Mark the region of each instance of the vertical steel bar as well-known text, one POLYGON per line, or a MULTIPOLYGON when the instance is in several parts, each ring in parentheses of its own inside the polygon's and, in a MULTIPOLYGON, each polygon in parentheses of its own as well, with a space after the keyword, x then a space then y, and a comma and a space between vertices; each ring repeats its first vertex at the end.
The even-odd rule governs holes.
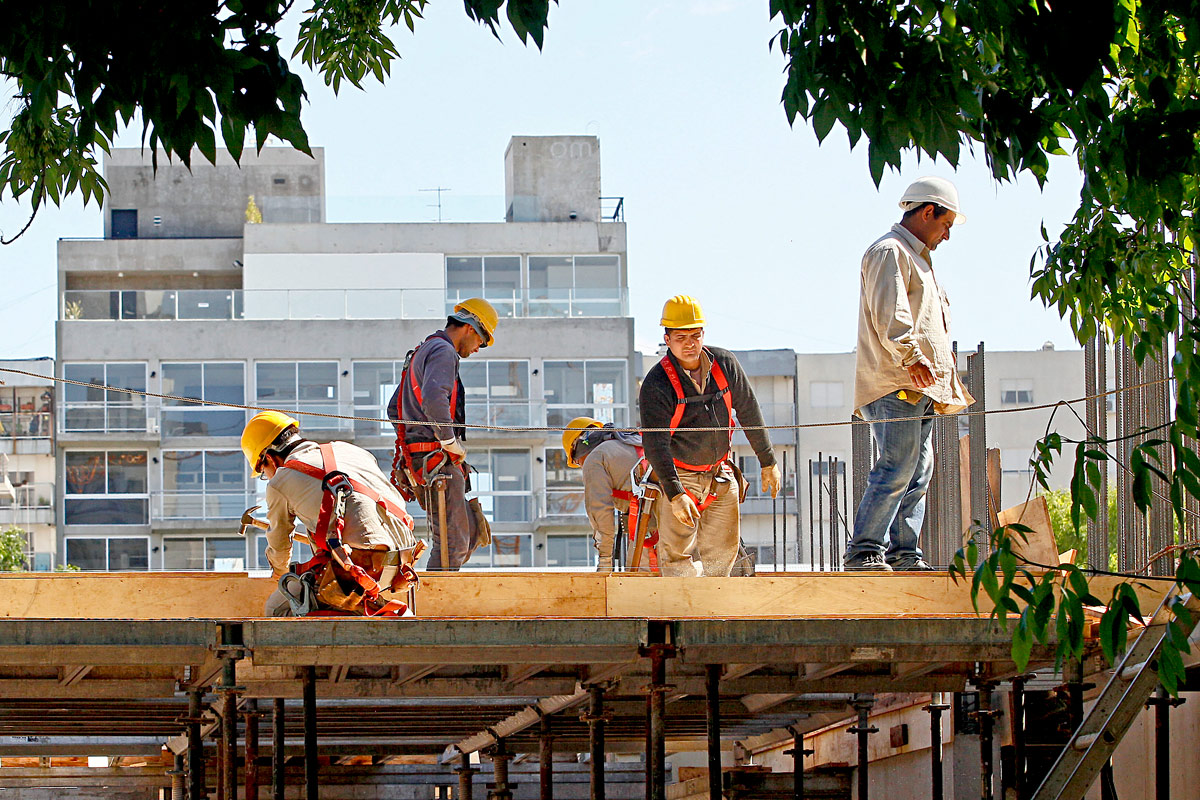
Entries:
POLYGON ((205 800, 207 796, 204 757, 204 747, 201 735, 202 699, 203 691, 199 689, 188 690, 189 704, 189 717, 187 725, 188 746, 187 759, 188 764, 189 800, 205 800))
POLYGON ((304 760, 305 792, 306 800, 319 800, 318 777, 318 752, 316 710, 315 666, 303 666, 302 671, 304 760))
POLYGON ((1023 798, 1025 794, 1025 777, 1027 764, 1024 695, 1026 679, 1030 676, 1021 675, 1014 678, 1012 682, 1012 704, 1013 714, 1011 723, 1013 747, 1014 773, 1014 786, 1017 798, 1023 798))
POLYGON ((590 800, 605 800, 605 727, 604 704, 604 688, 599 686, 589 686, 589 711, 586 719, 589 729, 590 771, 590 800))
POLYGON ((223 664, 223 672, 221 725, 222 741, 222 766, 221 783, 224 798, 228 800, 236 800, 237 794, 237 695, 234 690, 236 682, 236 660, 226 657, 223 664))
POLYGON ((554 753, 553 742, 552 721, 550 715, 543 715, 540 721, 539 740, 539 800, 553 800, 553 759, 554 753))
POLYGON ((931 793, 932 800, 944 800, 943 736, 942 731, 942 713, 949 708, 949 704, 944 703, 940 693, 932 695, 931 702, 924 708, 930 713, 931 793))
POLYGON ((987 448, 986 429, 985 362, 984 343, 980 342, 975 353, 968 357, 968 370, 969 390, 976 399, 969 409, 974 414, 969 417, 970 512, 972 522, 980 526, 978 539, 982 555, 990 553, 990 537, 991 533, 987 471, 987 448))
POLYGON ((259 794, 259 775, 257 765, 257 761, 259 753, 259 716, 256 698, 249 698, 246 702, 244 715, 245 725, 245 747, 244 768, 245 800, 258 800, 259 794))
POLYGON ((857 735, 857 796, 858 800, 869 800, 869 764, 868 741, 869 735, 879 730, 869 725, 869 712, 874 703, 874 697, 870 694, 857 694, 852 705, 857 710, 857 723, 854 727, 848 728, 848 732, 857 735))
POLYGON ((285 800, 285 787, 286 783, 285 774, 286 755, 285 750, 285 702, 283 698, 273 698, 272 730, 272 800, 285 800))
POLYGON ((980 752, 981 800, 993 800, 994 794, 994 763, 993 742, 994 722, 992 708, 992 682, 983 681, 978 684, 980 739, 980 752))
MULTIPOLYGON (((787 568, 787 544, 788 522, 787 487, 788 454, 785 448, 782 453, 783 469, 781 479, 783 484, 781 488, 782 504, 782 532, 781 544, 784 554, 784 572, 787 568)), ((799 567, 800 552, 799 543, 799 526, 797 526, 796 544, 797 566, 799 567)))
POLYGON ((830 531, 833 552, 838 552, 840 542, 838 518, 837 512, 838 488, 837 470, 838 462, 835 457, 830 456, 827 461, 827 472, 829 476, 829 497, 830 531))
POLYGON ((706 664, 705 668, 707 743, 709 793, 710 800, 722 800, 722 779, 720 715, 720 683, 722 664, 706 664))
POLYGON ((647 755, 648 775, 647 796, 648 800, 665 800, 665 701, 666 681, 665 654, 661 646, 652 646, 650 654, 651 660, 651 684, 648 688, 648 751, 647 755))
POLYGON ((788 729, 793 735, 793 749, 783 751, 785 755, 791 754, 793 758, 793 800, 804 800, 805 796, 804 776, 804 756, 814 751, 804 749, 803 731, 788 725, 788 729))
POLYGON ((1165 689, 1160 686, 1153 702, 1155 711, 1155 800, 1170 800, 1170 722, 1169 715, 1171 700, 1165 689))
POLYGON ((818 562, 820 571, 824 571, 825 555, 824 541, 823 536, 817 535, 816 531, 814 515, 812 459, 808 459, 808 500, 810 541, 815 539, 819 544, 819 560, 818 562))
POLYGON ((777 502, 776 498, 771 498, 772 529, 773 557, 773 564, 775 573, 779 571, 779 550, 778 531, 777 502))

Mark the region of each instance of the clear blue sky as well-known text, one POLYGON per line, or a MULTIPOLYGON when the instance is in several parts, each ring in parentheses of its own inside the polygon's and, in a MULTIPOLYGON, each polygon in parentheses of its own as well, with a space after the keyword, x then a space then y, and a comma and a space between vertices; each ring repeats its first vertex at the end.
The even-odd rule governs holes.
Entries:
MULTIPOLYGON (((544 52, 523 45, 507 30, 501 43, 469 21, 458 2, 434 0, 413 36, 404 28, 393 33, 401 55, 386 86, 370 83, 364 93, 346 87, 337 99, 315 76, 306 76, 310 104, 303 115, 312 144, 325 147, 329 221, 428 221, 437 217, 429 187, 447 187, 442 212, 445 220, 500 220, 503 213, 503 153, 511 135, 592 134, 601 138, 603 194, 625 196, 632 307, 638 347, 652 350, 659 337, 657 323, 663 299, 677 293, 693 293, 706 307, 709 343, 735 348, 790 348, 803 352, 850 351, 855 341, 859 261, 862 251, 900 215, 895 202, 909 181, 925 173, 954 178, 970 221, 936 252, 936 269, 952 300, 954 335, 966 349, 983 339, 990 350, 1038 348, 1047 340, 1062 349, 1076 346, 1065 323, 1029 298, 1029 261, 1040 240, 1039 225, 1055 232, 1074 210, 1081 181, 1071 159, 1060 158, 1043 193, 1031 179, 1016 185, 993 183, 982 160, 967 159, 956 174, 946 165, 911 159, 901 174, 887 174, 878 192, 870 180, 863 143, 852 153, 840 127, 820 147, 807 125, 789 128, 780 103, 783 59, 767 45, 779 25, 769 19, 766 0, 566 0, 553 9, 544 52)), ((55 242, 60 237, 101 235, 100 210, 72 200, 61 209, 46 208, 18 244, 1 249, 0 359, 54 354, 55 242)), ((7 199, 0 206, 0 228, 8 237, 23 225, 28 210, 7 199)), ((117 144, 134 147, 138 137, 132 133, 117 144)))

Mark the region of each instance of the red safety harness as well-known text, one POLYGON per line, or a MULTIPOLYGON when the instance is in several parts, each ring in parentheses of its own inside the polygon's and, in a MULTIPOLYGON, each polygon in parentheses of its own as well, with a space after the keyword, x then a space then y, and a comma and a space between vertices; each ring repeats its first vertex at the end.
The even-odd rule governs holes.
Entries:
MULTIPOLYGON (((671 437, 678 429, 687 405, 697 403, 706 403, 718 397, 722 398, 727 410, 729 446, 725 454, 714 463, 705 465, 693 465, 677 459, 672 459, 676 467, 695 472, 714 472, 731 457, 734 428, 734 417, 732 397, 727 379, 720 365, 710 353, 711 367, 711 375, 716 384, 718 392, 714 394, 686 396, 678 373, 669 356, 664 356, 660 363, 676 394, 676 406, 669 424, 671 437)), ((702 503, 690 491, 684 490, 696 504, 699 511, 703 512, 717 496, 716 491, 711 491, 702 503)))
MULTIPOLYGON (((396 471, 403 462, 406 473, 419 488, 428 485, 425 476, 434 472, 447 459, 451 457, 443 451, 438 441, 406 443, 406 427, 403 422, 403 390, 396 392, 395 416, 394 423, 397 433, 392 469, 393 477, 392 482, 406 499, 412 501, 415 497, 395 480, 396 471), (419 469, 414 463, 413 454, 430 453, 419 469)), ((401 375, 400 386, 409 383, 419 406, 423 406, 423 397, 420 386, 412 369, 412 362, 421 346, 437 335, 436 332, 415 348, 409 357, 401 375)), ((457 385, 450 398, 450 416, 452 426, 455 420, 459 397, 457 385)))
MULTIPOLYGON (((627 501, 629 505, 627 520, 628 535, 630 542, 636 544, 636 539, 640 514, 642 513, 640 496, 632 491, 618 489, 614 489, 611 494, 614 499, 627 501)), ((659 539, 658 531, 654 530, 648 534, 643 545, 649 552, 651 570, 658 570, 655 546, 659 539)), ((640 446, 635 446, 639 460, 634 467, 635 472, 639 467, 645 467, 642 473, 643 477, 650 468, 644 456, 644 448, 640 446)))
MULTIPOLYGON (((325 570, 335 564, 339 573, 353 579, 362 590, 364 596, 363 609, 366 616, 402 616, 408 611, 407 603, 380 598, 381 587, 366 571, 352 561, 348 547, 341 540, 345 522, 345 503, 351 492, 359 492, 382 506, 411 530, 413 526, 413 520, 406 510, 368 486, 338 471, 332 445, 326 442, 320 445, 322 468, 297 460, 288 460, 282 466, 315 478, 322 482, 322 499, 316 529, 310 532, 310 540, 314 553, 313 558, 296 567, 296 572, 301 575, 312 570, 318 579, 325 570)), ((415 581, 416 575, 410 565, 404 564, 399 570, 415 581)))

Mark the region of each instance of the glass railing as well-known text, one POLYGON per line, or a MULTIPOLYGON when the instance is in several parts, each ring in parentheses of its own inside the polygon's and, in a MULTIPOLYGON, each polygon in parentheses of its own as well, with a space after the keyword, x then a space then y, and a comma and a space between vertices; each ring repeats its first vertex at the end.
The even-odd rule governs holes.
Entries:
POLYGON ((6 493, 0 493, 0 509, 16 511, 44 509, 49 509, 53 507, 55 494, 55 485, 50 482, 36 482, 14 486, 14 495, 10 496, 6 493))
POLYGON ((51 415, 50 411, 34 412, 8 412, 0 411, 0 438, 28 438, 32 439, 51 438, 51 415))
POLYGON ((253 290, 70 290, 62 293, 60 319, 69 321, 168 320, 219 320, 242 319, 269 320, 364 319, 437 319, 451 312, 457 303, 469 297, 483 296, 495 306, 500 316, 510 318, 566 318, 617 317, 628 316, 628 294, 624 288, 590 289, 579 288, 512 290, 497 291, 474 289, 441 289, 253 290))
POLYGON ((155 493, 152 497, 152 519, 161 521, 176 520, 238 520, 246 509, 257 503, 254 491, 220 493, 170 492, 155 493))
POLYGON ((546 518, 572 518, 572 521, 582 521, 586 516, 585 497, 583 487, 547 487, 537 491, 539 517, 546 518))
POLYGON ((65 433, 88 432, 108 433, 121 432, 134 432, 145 433, 148 429, 148 410, 145 405, 135 404, 107 403, 103 401, 86 401, 82 402, 64 402, 60 406, 61 431, 65 433))

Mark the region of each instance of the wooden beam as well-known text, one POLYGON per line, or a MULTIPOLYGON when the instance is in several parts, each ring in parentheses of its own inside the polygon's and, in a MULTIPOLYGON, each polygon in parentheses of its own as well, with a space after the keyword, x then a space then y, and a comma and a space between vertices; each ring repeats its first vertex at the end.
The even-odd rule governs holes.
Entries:
POLYGON ((754 662, 750 664, 725 664, 722 676, 722 680, 733 680, 751 674, 766 665, 754 662))
POLYGON ((504 670, 505 677, 504 682, 506 686, 511 687, 523 682, 554 665, 553 663, 540 663, 516 667, 505 667, 504 670))
POLYGON ((824 679, 843 672, 856 666, 856 663, 849 663, 817 664, 806 664, 801 679, 807 681, 814 681, 824 679))
POLYGON ((344 682, 351 668, 349 664, 338 664, 331 667, 329 678, 329 682, 336 684, 344 682))
POLYGON ((425 677, 437 671, 443 665, 437 664, 429 665, 414 665, 393 667, 391 682, 394 687, 402 687, 408 684, 425 677))
POLYGON ((93 669, 93 665, 81 665, 72 667, 64 667, 60 668, 60 685, 65 687, 75 685, 81 680, 93 669))

